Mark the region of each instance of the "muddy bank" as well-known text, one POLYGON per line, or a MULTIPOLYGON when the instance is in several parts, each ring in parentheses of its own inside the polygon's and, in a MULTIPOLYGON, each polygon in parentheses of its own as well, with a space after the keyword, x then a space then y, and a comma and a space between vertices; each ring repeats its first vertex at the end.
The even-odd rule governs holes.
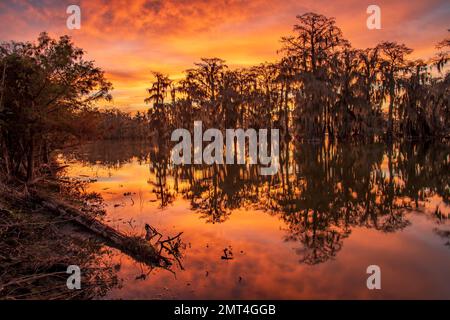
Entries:
POLYGON ((100 240, 74 224, 66 218, 50 215, 39 208, 34 209, 27 206, 20 206, 7 200, 0 196, 0 299, 87 299, 98 298, 104 295, 109 289, 121 285, 116 273, 120 265, 99 264, 98 260, 107 261, 104 257, 110 254, 110 249, 100 240), (69 276, 66 272, 69 265, 77 265, 83 270, 81 290, 69 290, 66 283, 69 276))
POLYGON ((48 183, 22 193, 4 185, 0 186, 2 190, 0 200, 0 299, 85 299, 102 297, 110 288, 121 284, 115 273, 120 269, 120 265, 105 264, 105 256, 111 253, 112 248, 118 249, 130 256, 135 260, 150 266, 169 269, 172 263, 170 259, 163 255, 163 251, 170 254, 167 249, 167 244, 171 244, 170 239, 152 243, 140 235, 126 235, 102 223, 103 207, 101 198, 98 194, 85 192, 81 182, 62 180, 57 183, 48 183), (66 283, 69 276, 66 269, 71 265, 78 265, 82 271, 82 290, 68 290, 66 283))

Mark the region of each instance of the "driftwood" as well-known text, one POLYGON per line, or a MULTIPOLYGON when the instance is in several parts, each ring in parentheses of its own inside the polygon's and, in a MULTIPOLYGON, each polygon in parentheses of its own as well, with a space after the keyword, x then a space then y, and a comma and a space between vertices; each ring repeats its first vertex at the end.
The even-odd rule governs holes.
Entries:
POLYGON ((128 236, 109 226, 103 223, 94 217, 81 211, 75 207, 60 200, 50 198, 48 195, 36 192, 32 196, 34 202, 39 204, 52 213, 62 217, 67 218, 76 223, 86 228, 93 233, 103 238, 112 246, 131 256, 137 261, 153 266, 158 265, 158 266, 167 267, 171 264, 170 260, 160 254, 149 242, 142 238, 135 236, 128 236))
MULTIPOLYGON (((90 232, 104 239, 107 244, 127 254, 137 261, 145 264, 151 267, 159 267, 168 268, 173 264, 170 258, 163 255, 161 248, 158 248, 159 242, 153 244, 149 241, 143 238, 136 236, 128 236, 98 220, 93 216, 66 202, 58 199, 46 192, 34 190, 30 193, 22 193, 12 188, 7 187, 4 185, 0 184, 0 191, 4 199, 12 203, 24 203, 31 202, 39 205, 45 209, 50 213, 70 221, 85 228, 90 232)), ((169 250, 165 248, 169 255, 173 255, 174 260, 180 264, 178 257, 176 255, 176 250, 169 250)), ((172 239, 178 240, 181 233, 172 239)), ((172 247, 172 242, 168 244, 172 247)))

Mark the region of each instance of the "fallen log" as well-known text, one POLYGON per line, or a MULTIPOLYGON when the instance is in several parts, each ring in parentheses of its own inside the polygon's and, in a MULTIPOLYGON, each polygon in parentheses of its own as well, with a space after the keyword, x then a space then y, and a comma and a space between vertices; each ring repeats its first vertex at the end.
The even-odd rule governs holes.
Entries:
POLYGON ((128 236, 105 224, 94 217, 63 201, 53 198, 46 194, 39 192, 32 193, 32 200, 52 213, 62 217, 67 218, 106 240, 110 245, 129 255, 137 261, 153 266, 169 267, 171 264, 170 260, 163 256, 148 242, 144 239, 136 236, 128 236))

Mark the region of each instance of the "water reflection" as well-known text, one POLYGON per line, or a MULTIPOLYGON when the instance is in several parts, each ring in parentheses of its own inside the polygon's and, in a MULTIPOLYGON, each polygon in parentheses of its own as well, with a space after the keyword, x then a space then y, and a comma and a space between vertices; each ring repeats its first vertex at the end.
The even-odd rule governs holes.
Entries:
MULTIPOLYGON (((91 168, 96 166, 120 171, 123 166, 147 166, 147 177, 142 176, 142 171, 130 173, 136 180, 148 179, 147 190, 155 196, 149 201, 157 203, 159 209, 179 210, 179 201, 183 201, 202 224, 228 224, 231 229, 234 223, 228 220, 238 211, 257 212, 264 211, 281 222, 272 226, 281 228, 283 242, 295 251, 297 263, 308 265, 319 265, 337 257, 354 230, 373 230, 379 233, 394 234, 412 225, 410 212, 427 212, 427 221, 432 221, 434 234, 443 238, 443 244, 449 244, 449 230, 448 226, 450 185, 449 180, 450 164, 449 147, 441 144, 423 144, 401 143, 388 146, 384 144, 363 145, 321 143, 317 144, 292 143, 281 150, 281 168, 276 176, 260 176, 256 166, 223 165, 219 166, 172 166, 167 147, 153 147, 149 144, 132 142, 117 143, 99 142, 82 148, 72 154, 77 163, 91 168)), ((167 228, 176 223, 166 216, 156 222, 167 228)), ((269 224, 260 229, 255 221, 255 233, 262 237, 269 224)), ((183 226, 188 237, 190 225, 183 226)), ((139 190, 146 187, 139 184, 139 190)), ((133 183, 123 177, 123 181, 133 183)), ((450 257, 448 249, 446 260, 450 257)), ((220 250, 226 247, 225 242, 220 250)), ((107 201, 114 201, 107 197, 107 201)))

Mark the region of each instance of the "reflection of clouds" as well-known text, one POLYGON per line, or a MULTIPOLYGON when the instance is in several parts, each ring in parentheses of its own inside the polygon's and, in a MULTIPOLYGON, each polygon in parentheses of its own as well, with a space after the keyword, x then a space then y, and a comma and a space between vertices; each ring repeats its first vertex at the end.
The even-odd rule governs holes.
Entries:
MULTIPOLYGON (((297 170, 282 184, 282 175, 265 180, 258 174, 237 166, 222 167, 218 173, 211 167, 196 167, 185 172, 178 171, 179 187, 190 195, 179 193, 172 204, 163 210, 154 202, 149 201, 152 194, 146 180, 157 178, 148 168, 149 161, 140 164, 126 152, 120 152, 118 143, 108 146, 124 157, 122 165, 111 168, 112 179, 100 177, 90 188, 103 194, 110 205, 120 201, 124 192, 137 192, 146 190, 143 208, 132 204, 108 210, 122 230, 128 230, 125 221, 134 218, 138 234, 147 222, 164 234, 173 235, 183 230, 183 242, 190 243, 183 258, 184 271, 178 270, 176 280, 171 274, 155 271, 145 282, 134 283, 137 268, 131 262, 121 270, 130 279, 123 290, 114 292, 115 297, 154 297, 165 287, 171 287, 167 296, 174 294, 179 298, 384 298, 450 297, 450 288, 441 279, 450 275, 445 267, 450 261, 449 252, 442 239, 433 230, 436 226, 435 205, 441 205, 444 213, 448 210, 441 199, 448 174, 442 156, 448 154, 446 146, 436 145, 425 150, 404 144, 397 147, 395 154, 402 154, 390 164, 394 175, 402 179, 385 179, 381 173, 385 150, 383 145, 343 146, 297 146, 301 152, 290 159, 297 170), (218 224, 206 224, 199 214, 193 213, 191 199, 205 201, 202 211, 206 216, 213 204, 228 213, 226 222, 218 224), (378 264, 382 269, 382 293, 368 292, 365 283, 367 265, 378 264), (232 245, 234 260, 226 261, 220 259, 224 248, 232 245), (418 210, 411 206, 417 193, 421 195, 418 210), (216 181, 218 199, 214 199, 214 176, 216 181), (190 176, 196 181, 191 185, 190 176)), ((176 183, 173 168, 167 171, 167 187, 173 190, 176 183)), ((110 161, 111 152, 101 152, 110 161)), ((98 166, 99 157, 92 157, 93 163, 98 166)))
POLYGON ((281 233, 276 227, 280 223, 268 216, 261 217, 262 221, 249 230, 245 221, 256 212, 236 212, 234 224, 224 224, 222 230, 214 230, 201 223, 189 222, 185 240, 192 243, 192 249, 187 249, 184 261, 185 271, 178 271, 176 280, 170 273, 162 271, 155 272, 144 282, 137 283, 132 280, 139 269, 123 257, 128 264, 124 264, 120 276, 131 280, 125 281, 123 290, 113 292, 113 297, 151 298, 157 295, 165 287, 170 288, 165 297, 201 299, 223 299, 231 297, 235 299, 339 299, 358 298, 362 299, 383 298, 418 298, 449 297, 450 290, 442 279, 449 275, 445 267, 446 263, 450 263, 450 256, 444 254, 447 248, 437 245, 436 238, 430 233, 429 226, 424 217, 414 216, 414 222, 419 228, 407 232, 401 237, 391 234, 382 234, 376 231, 357 227, 336 260, 317 266, 299 265, 291 247, 280 242, 281 233), (375 262, 382 268, 382 290, 378 292, 366 290, 366 267, 375 262), (236 259, 229 261, 219 260, 223 244, 232 245, 236 259), (431 266, 436 272, 421 272, 431 266), (420 232, 423 238, 414 237, 414 232, 420 232), (205 243, 209 243, 209 248, 205 248, 205 243), (266 235, 260 238, 261 231, 266 235), (241 256, 240 250, 245 251, 241 256), (240 227, 242 221, 244 226, 240 227))

